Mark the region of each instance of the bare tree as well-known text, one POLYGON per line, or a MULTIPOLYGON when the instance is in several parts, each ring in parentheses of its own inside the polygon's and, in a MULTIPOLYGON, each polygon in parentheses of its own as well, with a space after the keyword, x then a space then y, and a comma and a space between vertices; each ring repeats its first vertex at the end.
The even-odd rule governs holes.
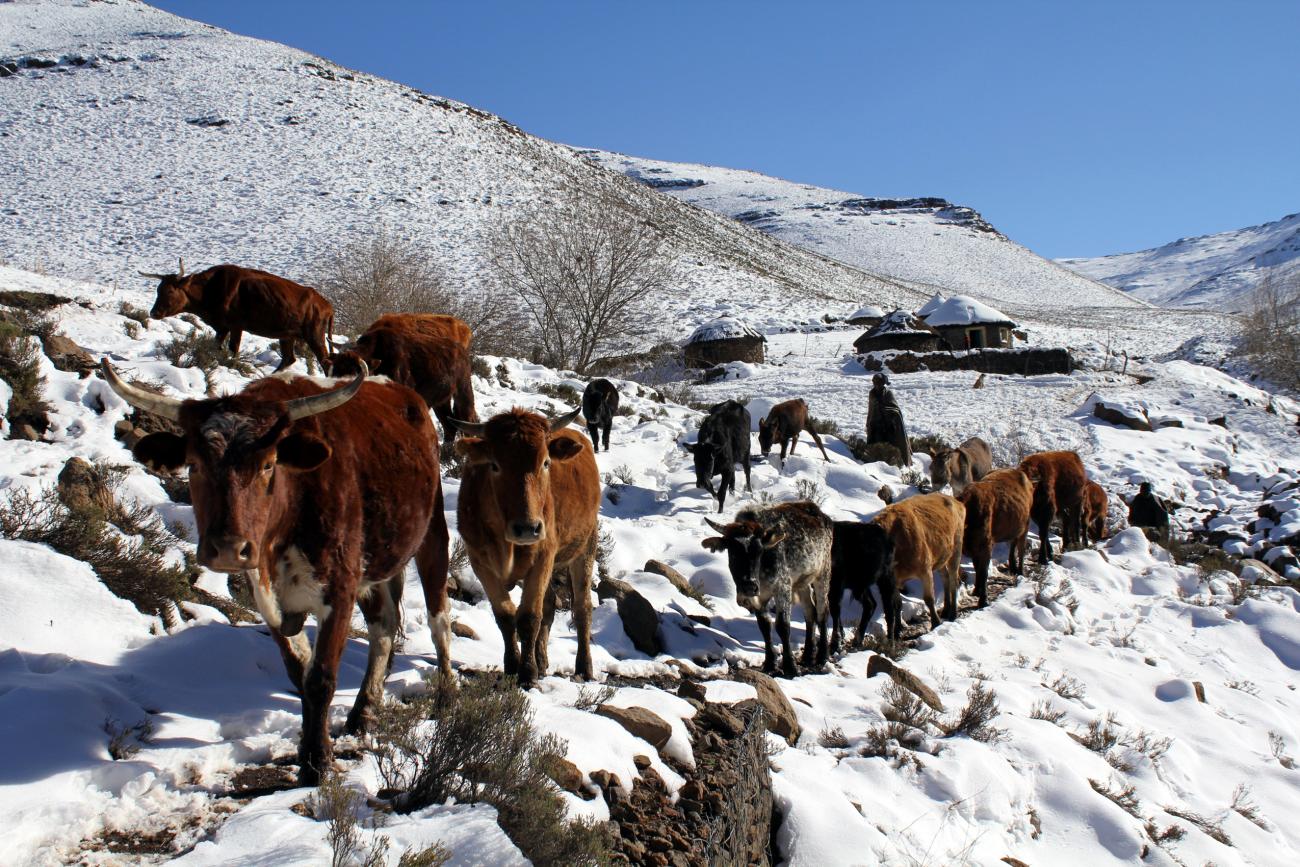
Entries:
POLYGON ((1250 297, 1250 306, 1244 314, 1242 348, 1252 359, 1260 373, 1270 380, 1293 391, 1300 390, 1300 270, 1286 275, 1271 273, 1265 277, 1250 297))
POLYGON ((540 345, 540 361, 551 366, 584 371, 599 357, 646 329, 651 299, 673 281, 676 269, 667 253, 664 232, 616 195, 594 196, 571 192, 550 208, 534 209, 500 224, 489 245, 489 268, 498 285, 517 297, 540 345))
POLYGON ((356 336, 384 313, 443 313, 456 316, 466 322, 474 333, 474 351, 492 354, 517 354, 518 334, 525 324, 512 305, 503 303, 492 295, 461 293, 451 290, 441 268, 412 243, 379 231, 370 237, 350 244, 330 257, 318 282, 319 288, 335 306, 338 331, 356 336))

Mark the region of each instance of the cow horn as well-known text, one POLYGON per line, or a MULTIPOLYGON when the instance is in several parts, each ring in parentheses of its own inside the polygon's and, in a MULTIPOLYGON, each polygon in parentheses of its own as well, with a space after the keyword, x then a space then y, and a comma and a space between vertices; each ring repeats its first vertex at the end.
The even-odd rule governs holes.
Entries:
POLYGON ((169 275, 148 272, 138 271, 139 275, 146 278, 159 280, 164 279, 169 275))
POLYGON ((471 422, 463 421, 450 417, 445 420, 446 426, 454 429, 469 437, 476 437, 480 438, 484 436, 485 427, 485 423, 471 422))
POLYGON ((293 399, 286 402, 287 414, 290 421, 295 421, 334 409, 349 401, 359 390, 369 372, 365 362, 359 362, 360 370, 350 383, 327 392, 293 399))
POLYGON ((709 526, 719 533, 725 535, 726 533, 726 526, 718 524, 707 517, 703 518, 709 526))
POLYGON ((101 368, 105 378, 112 389, 129 404, 138 409, 149 412, 174 422, 178 422, 183 401, 169 396, 155 394, 128 383, 121 379, 106 357, 101 362, 101 368))
POLYGON ((581 411, 580 407, 570 412, 558 417, 548 417, 551 432, 556 432, 566 427, 575 420, 581 411))
POLYGON ((183 258, 178 258, 179 269, 176 277, 183 277, 185 273, 184 263, 183 258))

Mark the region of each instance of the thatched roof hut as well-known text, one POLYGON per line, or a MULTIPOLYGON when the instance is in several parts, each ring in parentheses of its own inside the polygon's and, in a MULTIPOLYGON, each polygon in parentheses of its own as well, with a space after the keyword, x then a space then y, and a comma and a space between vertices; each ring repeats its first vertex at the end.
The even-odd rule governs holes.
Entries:
POLYGON ((878 324, 885 317, 885 311, 877 306, 868 304, 863 306, 846 318, 848 324, 869 328, 878 324))
POLYGON ((930 314, 944 303, 946 299, 937 291, 927 302, 915 311, 915 315, 923 321, 927 321, 930 314))
POLYGON ((763 363, 764 357, 765 337, 734 317, 720 317, 697 327, 686 342, 684 349, 685 363, 688 368, 705 368, 732 361, 741 361, 751 363, 763 363))
POLYGON ((875 326, 867 331, 854 342, 854 350, 860 353, 894 350, 929 351, 939 348, 940 338, 912 313, 899 309, 888 314, 875 326))
POLYGON ((966 295, 957 295, 948 299, 934 309, 926 318, 926 324, 942 336, 948 348, 954 350, 1011 347, 1014 339, 1011 331, 1017 326, 1006 315, 986 304, 966 295))

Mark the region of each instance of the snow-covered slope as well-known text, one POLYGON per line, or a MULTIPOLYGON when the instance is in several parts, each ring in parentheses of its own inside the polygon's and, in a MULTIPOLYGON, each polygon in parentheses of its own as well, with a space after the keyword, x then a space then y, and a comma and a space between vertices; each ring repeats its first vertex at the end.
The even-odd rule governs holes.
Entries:
MULTIPOLYGON (((1231 575, 1177 566, 1132 529, 1013 585, 987 609, 920 635, 900 663, 935 689, 952 721, 977 683, 997 694, 993 739, 947 736, 933 723, 882 749, 872 733, 886 723, 886 677, 865 678, 869 652, 845 653, 826 672, 780 681, 804 731, 795 746, 770 736, 778 864, 997 864, 1007 855, 1026 863, 1282 865, 1300 858, 1300 830, 1288 819, 1300 796, 1300 693, 1300 595, 1288 587, 1243 589, 1231 575)), ((328 861, 327 824, 304 815, 305 789, 249 797, 231 789, 238 775, 294 761, 299 701, 287 688, 275 644, 259 624, 230 625, 215 609, 187 603, 188 621, 170 630, 107 593, 88 566, 27 542, 0 542, 0 864, 124 863, 103 851, 108 839, 147 838, 191 864, 296 865, 328 861), (107 752, 107 720, 154 727, 134 757, 114 759, 107 752)), ((1262 486, 1299 461, 1293 402, 1278 398, 1279 416, 1266 411, 1268 396, 1222 373, 1183 361, 1134 361, 1130 376, 1102 368, 1104 328, 1065 315, 1046 337, 1075 348, 1095 369, 1032 379, 991 375, 974 391, 970 372, 892 377, 912 432, 986 437, 1002 460, 1013 449, 1074 448, 1113 497, 1148 477, 1161 495, 1186 503, 1179 522, 1191 525, 1210 510, 1253 517, 1262 486), (1180 423, 1146 434, 1105 424, 1088 413, 1094 394, 1180 423), (1227 429, 1205 421, 1222 413, 1227 429)), ((763 648, 753 617, 736 605, 725 557, 701 549, 714 502, 694 485, 693 464, 678 442, 693 439, 702 414, 619 381, 628 415, 615 418, 612 449, 597 456, 608 485, 600 519, 612 542, 607 567, 642 593, 659 613, 665 652, 653 659, 632 647, 612 599, 594 607, 593 656, 598 676, 728 677, 730 665, 759 665, 763 648), (651 556, 686 574, 712 610, 641 568, 651 556)), ((50 487, 69 456, 129 466, 121 492, 193 534, 192 509, 172 501, 113 436, 126 407, 97 377, 82 379, 41 362, 54 425, 42 442, 0 440, 0 502, 19 489, 50 487)), ((732 365, 732 378, 704 386, 699 398, 746 397, 755 423, 775 401, 803 395, 817 416, 860 430, 870 376, 845 352, 856 331, 769 335, 772 365, 732 365)), ((80 299, 57 309, 57 331, 179 395, 202 395, 203 376, 164 361, 158 346, 188 327, 176 320, 138 324, 118 315, 119 303, 147 304, 145 290, 115 290, 0 268, 0 288, 45 291, 80 299)), ((566 618, 557 618, 551 641, 552 674, 529 696, 540 728, 559 735, 588 787, 596 770, 612 771, 627 787, 640 776, 633 757, 647 756, 672 789, 681 783, 666 759, 690 760, 690 747, 674 736, 661 751, 578 704, 578 686, 568 681, 577 644, 566 618)), ((882 484, 902 497, 916 493, 895 467, 858 463, 832 435, 829 462, 806 446, 784 464, 764 460, 753 467, 753 494, 738 493, 734 508, 812 494, 835 519, 869 518, 879 509, 882 484)), ((488 807, 449 804, 363 828, 363 843, 383 833, 400 849, 442 841, 456 865, 523 864, 488 807)), ((482 415, 516 405, 556 411, 560 406, 538 389, 582 383, 538 366, 503 358, 506 377, 474 378, 482 415)), ((418 689, 432 651, 417 577, 411 570, 404 608, 404 644, 386 684, 393 697, 418 689)), ((454 602, 452 616, 478 635, 453 639, 453 661, 460 670, 499 667, 503 647, 487 603, 454 602)), ((1135 351, 1166 352, 1205 327, 1204 314, 1180 314, 1115 337, 1135 351)), ((611 701, 672 717, 693 715, 693 706, 654 687, 621 686, 611 701)), ((333 715, 340 722, 360 683, 366 642, 353 638, 346 649, 333 715)), ((342 762, 348 786, 373 797, 382 783, 365 750, 342 762)), ((248 337, 263 375, 277 359, 269 341, 248 337)), ((569 798, 572 815, 606 816, 605 801, 569 798)), ((904 619, 923 621, 918 585, 905 587, 904 619)), ((200 586, 225 596, 225 577, 205 572, 200 586)), ((459 482, 444 480, 453 530, 459 482)), ((215 387, 238 389, 243 377, 222 369, 215 387)), ((796 607, 795 641, 802 640, 802 612, 796 607)))
POLYGON ((1300 212, 1275 221, 1228 232, 1181 239, 1159 247, 1141 251, 1100 257, 1059 259, 1059 263, 1089 277, 1129 292, 1135 297, 1164 306, 1200 308, 1233 311, 1245 309, 1250 293, 1270 276, 1280 279, 1300 280, 1300 216, 1300 212))
POLYGON ((654 160, 586 149, 582 153, 595 163, 614 169, 681 200, 726 215, 794 244, 866 270, 906 281, 930 292, 939 287, 947 294, 962 293, 1010 304, 1085 306, 1134 306, 1134 300, 1104 285, 1069 272, 1003 236, 972 209, 935 198, 880 199, 783 180, 748 171, 654 160))
POLYGON ((917 293, 703 210, 688 207, 477 109, 330 63, 303 52, 176 17, 133 0, 87 3, 70 0, 0 3, 0 133, 5 159, 0 169, 0 259, 18 267, 107 284, 145 285, 135 271, 173 268, 179 256, 192 269, 229 260, 311 282, 331 250, 381 231, 413 241, 469 290, 481 285, 485 235, 494 225, 571 187, 627 200, 670 233, 682 270, 670 296, 660 300, 664 335, 683 337, 691 324, 728 312, 781 319, 792 299, 836 300, 851 309, 867 299, 886 306, 915 301, 917 293))

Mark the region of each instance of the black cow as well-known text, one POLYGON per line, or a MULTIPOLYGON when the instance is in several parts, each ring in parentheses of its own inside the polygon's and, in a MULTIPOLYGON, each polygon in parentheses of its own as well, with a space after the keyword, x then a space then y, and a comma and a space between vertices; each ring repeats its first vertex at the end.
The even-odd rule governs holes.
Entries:
POLYGON ((735 489, 735 464, 742 464, 746 480, 746 491, 751 491, 750 466, 751 444, 750 434, 751 418, 744 406, 737 401, 729 400, 712 406, 701 425, 697 444, 683 444, 694 456, 697 487, 704 488, 718 499, 718 513, 723 511, 727 492, 735 489), (721 484, 715 489, 712 480, 715 475, 721 475, 721 484))
POLYGON ((1138 494, 1134 496, 1129 505, 1129 524, 1136 527, 1153 528, 1161 541, 1168 544, 1170 525, 1169 515, 1164 503, 1153 494, 1151 483, 1142 481, 1138 494))
POLYGON ((609 451, 609 439, 613 418, 619 406, 620 397, 617 389, 608 379, 600 378, 588 383, 582 395, 582 411, 594 449, 599 450, 600 444, 600 434, 603 429, 605 451, 609 451))
POLYGON ((847 589, 862 606, 862 614, 852 643, 861 647, 866 627, 874 614, 876 604, 871 592, 872 585, 878 588, 883 605, 887 636, 895 640, 901 630, 901 594, 894 578, 894 543, 883 528, 876 524, 837 520, 833 526, 832 566, 829 595, 829 608, 833 626, 831 644, 833 650, 838 651, 842 645, 841 606, 843 592, 847 589))

